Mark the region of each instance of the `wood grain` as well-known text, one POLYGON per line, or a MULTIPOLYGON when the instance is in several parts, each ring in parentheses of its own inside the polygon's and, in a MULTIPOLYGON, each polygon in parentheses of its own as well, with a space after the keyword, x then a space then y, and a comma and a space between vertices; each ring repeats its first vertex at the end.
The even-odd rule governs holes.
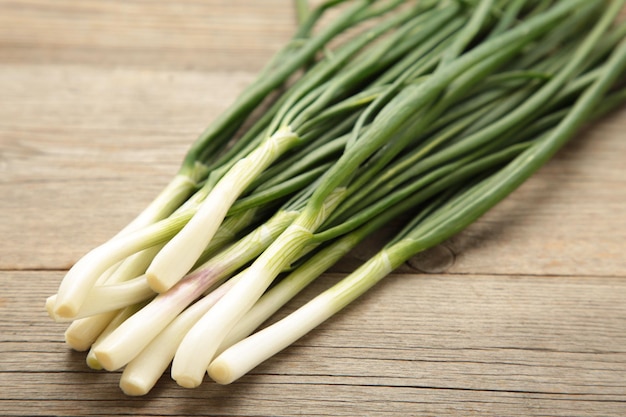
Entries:
POLYGON ((108 67, 127 66, 137 67, 212 70, 259 70, 271 53, 281 47, 291 36, 294 26, 294 12, 290 2, 285 0, 264 0, 260 2, 241 0, 227 0, 211 1, 189 0, 172 2, 136 0, 114 1, 82 0, 1 0, 0 7, 0 60, 4 62, 48 65, 52 63, 84 64, 108 67))
MULTIPOLYGON (((626 334, 623 330, 626 319, 626 279, 598 277, 563 277, 548 279, 541 277, 394 274, 356 303, 230 387, 222 387, 208 382, 193 390, 180 389, 165 375, 151 394, 142 400, 127 398, 116 388, 119 374, 87 371, 82 353, 69 352, 59 338, 64 326, 49 323, 41 309, 41 300, 54 289, 62 272, 4 272, 4 313, 0 322, 2 366, 0 374, 0 396, 5 412, 34 415, 59 414, 92 415, 105 406, 109 415, 128 415, 139 412, 143 415, 408 415, 504 415, 515 416, 554 415, 565 416, 620 415, 626 411, 626 334), (23 283, 35 281, 39 284, 29 287, 23 283)), ((284 314, 341 277, 328 274, 286 308, 284 314)))
MULTIPOLYGON (((84 353, 71 352, 63 342, 64 325, 51 322, 43 308, 44 299, 54 292, 64 273, 80 256, 115 233, 150 201, 175 172, 191 141, 251 80, 270 55, 289 38, 294 26, 292 4, 286 0, 184 1, 0 0, 0 237, 0 415, 288 416, 297 415, 324 416, 626 416, 626 188, 625 162, 626 110, 618 111, 583 132, 532 179, 466 231, 408 263, 350 307, 230 387, 207 382, 194 391, 180 388, 166 375, 146 398, 128 398, 117 387, 119 374, 89 371, 84 362, 84 353)), ((392 230, 384 230, 365 243, 281 312, 286 313, 360 264, 392 230)))

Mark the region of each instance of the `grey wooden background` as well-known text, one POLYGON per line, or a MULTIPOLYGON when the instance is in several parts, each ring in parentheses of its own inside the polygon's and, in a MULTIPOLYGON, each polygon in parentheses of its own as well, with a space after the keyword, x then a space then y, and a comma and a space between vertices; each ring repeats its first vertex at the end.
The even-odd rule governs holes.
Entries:
MULTIPOLYGON (((405 416, 626 416, 626 109, 614 113, 581 134, 531 180, 468 230, 437 248, 411 261, 350 307, 230 387, 207 382, 193 391, 180 388, 165 375, 151 394, 142 398, 126 398, 117 387, 119 374, 90 371, 84 363, 84 354, 70 351, 63 343, 64 326, 50 322, 42 306, 46 297, 54 292, 65 271, 86 251, 110 237, 148 203, 175 172, 191 140, 241 91, 272 53, 288 39, 295 25, 291 2, 284 0, 158 0, 0 0, 0 415, 288 416, 349 416, 382 415, 405 416)), ((289 306, 288 310, 339 278, 371 252, 377 237, 356 251, 289 306)))

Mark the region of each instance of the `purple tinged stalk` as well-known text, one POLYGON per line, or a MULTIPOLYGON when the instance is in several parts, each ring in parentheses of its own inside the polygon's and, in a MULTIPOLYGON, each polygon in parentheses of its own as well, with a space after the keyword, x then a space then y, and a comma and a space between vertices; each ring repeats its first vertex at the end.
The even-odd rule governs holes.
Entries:
POLYGON ((189 305, 213 285, 227 276, 228 268, 228 261, 219 266, 213 265, 197 271, 180 281, 176 285, 166 292, 158 295, 147 305, 128 319, 106 338, 94 352, 98 360, 105 369, 112 371, 121 368, 136 356, 156 336, 189 305))

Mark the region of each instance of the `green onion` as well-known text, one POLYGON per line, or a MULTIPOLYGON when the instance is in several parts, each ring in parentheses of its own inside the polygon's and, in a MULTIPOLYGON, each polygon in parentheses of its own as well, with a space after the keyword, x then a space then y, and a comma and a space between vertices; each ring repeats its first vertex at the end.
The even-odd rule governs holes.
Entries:
POLYGON ((626 24, 614 24, 625 0, 572 0, 555 2, 539 0, 415 1, 385 0, 329 0, 312 9, 303 1, 296 1, 299 27, 292 40, 274 56, 255 82, 194 142, 175 178, 143 213, 111 239, 85 255, 66 274, 57 293, 45 301, 49 316, 58 321, 72 321, 65 334, 66 342, 76 350, 89 350, 87 361, 90 367, 116 370, 125 367, 119 386, 129 395, 146 395, 171 362, 171 376, 183 387, 197 387, 207 373, 220 384, 232 382, 345 307, 412 256, 460 232, 514 190, 557 152, 581 127, 626 101, 623 75, 626 64, 626 24), (344 279, 277 323, 252 333, 287 302, 372 233, 393 222, 405 226, 382 250, 344 279), (320 29, 325 12, 336 7, 343 9, 320 29))
POLYGON ((227 349, 212 362, 208 370, 210 377, 222 384, 228 384, 239 378, 260 363, 280 351, 342 309, 415 254, 441 242, 464 228, 511 192, 543 164, 557 151, 593 111, 593 107, 598 105, 603 95, 620 73, 626 69, 626 42, 623 42, 607 65, 601 78, 589 88, 554 132, 533 146, 500 171, 457 197, 450 208, 444 206, 409 231, 405 232, 405 236, 373 257, 355 272, 287 317, 227 349))
MULTIPOLYGON (((312 242, 315 230, 322 225, 330 213, 321 207, 331 192, 341 186, 364 161, 399 132, 411 121, 411 117, 425 108, 427 104, 444 91, 449 84, 475 66, 479 67, 495 55, 493 69, 536 37, 544 33, 556 22, 563 18, 581 2, 573 1, 559 4, 552 9, 476 47, 444 67, 440 67, 429 78, 415 86, 410 85, 383 108, 365 133, 351 144, 326 174, 318 185, 302 213, 256 260, 237 284, 190 331, 181 344, 172 364, 172 377, 182 386, 194 387, 200 384, 206 369, 229 330, 258 299, 281 271, 297 258, 304 247, 312 242), (205 327, 202 323, 211 323, 205 327)), ((444 108, 435 106, 431 117, 437 116, 444 108)), ((427 117, 417 121, 424 124, 427 117)), ((446 96, 439 103, 445 102, 446 96)))

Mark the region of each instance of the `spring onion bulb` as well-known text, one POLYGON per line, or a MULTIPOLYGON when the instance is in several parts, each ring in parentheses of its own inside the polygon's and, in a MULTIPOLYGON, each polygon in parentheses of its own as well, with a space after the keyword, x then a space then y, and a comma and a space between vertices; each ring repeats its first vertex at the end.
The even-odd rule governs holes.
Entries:
POLYGON ((85 351, 89 350, 97 338, 113 319, 119 311, 114 311, 98 314, 81 319, 74 320, 67 328, 64 334, 65 342, 73 349, 77 351, 85 351))

